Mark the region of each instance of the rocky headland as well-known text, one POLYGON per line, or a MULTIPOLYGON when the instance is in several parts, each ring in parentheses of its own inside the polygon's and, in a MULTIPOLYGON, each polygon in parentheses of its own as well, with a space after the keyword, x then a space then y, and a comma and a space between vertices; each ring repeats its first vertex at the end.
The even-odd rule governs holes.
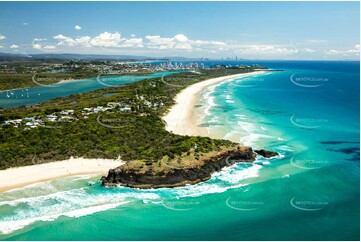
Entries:
POLYGON ((124 186, 142 189, 172 187, 184 186, 188 184, 195 184, 209 180, 213 173, 221 171, 222 168, 233 165, 235 163, 242 162, 253 163, 256 159, 256 153, 268 158, 279 155, 277 154, 279 153, 262 150, 262 151, 253 151, 251 147, 241 146, 224 149, 217 152, 213 152, 209 154, 195 158, 196 157, 189 157, 186 159, 160 161, 156 163, 153 162, 145 163, 137 161, 132 161, 125 164, 114 169, 110 169, 108 175, 102 177, 102 184, 109 187, 118 186, 124 186))

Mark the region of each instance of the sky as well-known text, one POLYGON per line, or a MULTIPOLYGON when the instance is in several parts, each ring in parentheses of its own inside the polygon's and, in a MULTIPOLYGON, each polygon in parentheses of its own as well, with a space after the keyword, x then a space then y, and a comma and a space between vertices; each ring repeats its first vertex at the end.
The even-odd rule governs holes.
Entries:
POLYGON ((360 44, 360 2, 0 2, 0 52, 25 54, 46 53, 111 54, 162 57, 178 56, 200 58, 228 58, 267 59, 302 60, 359 60, 360 44))

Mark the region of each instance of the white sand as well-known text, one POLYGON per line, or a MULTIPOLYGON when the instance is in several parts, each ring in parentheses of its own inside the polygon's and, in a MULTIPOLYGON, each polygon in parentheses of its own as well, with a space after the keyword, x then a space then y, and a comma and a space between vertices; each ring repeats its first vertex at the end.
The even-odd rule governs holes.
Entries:
POLYGON ((196 136, 208 136, 208 132, 206 128, 197 126, 197 116, 195 112, 195 106, 199 102, 201 93, 206 87, 222 82, 237 78, 241 78, 264 73, 266 71, 257 71, 255 72, 227 76, 210 79, 194 84, 188 87, 183 90, 177 95, 175 99, 176 103, 171 109, 166 116, 163 117, 163 119, 166 123, 166 130, 175 133, 173 134, 196 136))
POLYGON ((94 159, 76 158, 67 160, 23 167, 11 168, 4 170, 0 170, 0 192, 17 188, 21 187, 38 182, 42 182, 63 177, 76 175, 83 174, 93 174, 106 175, 110 169, 115 168, 125 163, 125 162, 121 160, 103 159, 94 159))

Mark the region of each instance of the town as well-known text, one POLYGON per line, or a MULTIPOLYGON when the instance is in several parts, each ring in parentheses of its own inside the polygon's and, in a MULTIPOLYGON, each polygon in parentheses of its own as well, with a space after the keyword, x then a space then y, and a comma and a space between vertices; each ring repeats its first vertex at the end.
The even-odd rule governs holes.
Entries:
POLYGON ((151 101, 147 100, 144 96, 136 94, 136 98, 137 106, 132 108, 131 104, 125 101, 113 102, 108 102, 106 106, 87 107, 79 110, 70 109, 68 110, 64 110, 45 115, 35 115, 35 116, 9 120, 4 121, 0 126, 0 130, 2 126, 11 126, 14 128, 22 128, 25 130, 41 127, 50 128, 58 127, 55 124, 67 123, 79 120, 80 119, 87 119, 90 115, 102 113, 107 112, 130 112, 138 110, 142 107, 149 108, 154 110, 164 105, 163 101, 151 101))
MULTIPOLYGON (((62 63, 42 62, 34 63, 36 62, 26 62, 21 64, 17 63, 7 62, 0 63, 0 74, 25 74, 46 73, 50 74, 80 72, 78 71, 93 73, 95 72, 100 73, 127 74, 136 73, 136 74, 143 73, 151 73, 163 71, 190 70, 203 70, 218 69, 235 68, 231 65, 216 65, 208 66, 202 63, 194 62, 196 63, 185 63, 177 61, 132 61, 110 60, 67 60, 62 63)), ((257 65, 248 66, 246 65, 241 65, 237 68, 242 68, 257 67, 257 65)))

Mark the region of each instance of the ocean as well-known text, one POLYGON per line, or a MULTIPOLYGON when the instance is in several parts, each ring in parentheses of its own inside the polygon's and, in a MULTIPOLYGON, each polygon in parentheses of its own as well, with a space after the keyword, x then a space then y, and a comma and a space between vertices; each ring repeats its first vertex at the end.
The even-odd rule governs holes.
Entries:
MULTIPOLYGON (((236 164, 213 175, 209 181, 192 186, 172 188, 142 190, 129 188, 105 188, 100 185, 98 176, 80 175, 36 184, 2 193, 0 199, 0 240, 7 240, 359 240, 360 232, 360 102, 360 62, 288 61, 255 61, 274 70, 282 70, 224 82, 207 88, 203 93, 197 108, 199 124, 206 127, 211 137, 227 139, 259 149, 263 148, 279 152, 281 156, 271 159, 258 158, 254 164, 236 164), (96 182, 95 186, 88 186, 88 182, 96 182)), ((226 64, 247 64, 252 62, 239 61, 226 64)))

